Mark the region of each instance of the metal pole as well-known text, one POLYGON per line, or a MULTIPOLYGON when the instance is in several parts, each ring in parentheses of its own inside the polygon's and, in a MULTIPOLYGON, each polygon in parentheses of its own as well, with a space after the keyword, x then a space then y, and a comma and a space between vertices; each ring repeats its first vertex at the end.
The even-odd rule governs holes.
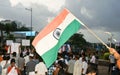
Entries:
POLYGON ((108 40, 110 43, 110 47, 112 47, 112 46, 113 34, 109 32, 104 32, 109 35, 110 35, 110 39, 109 37, 108 40))
POLYGON ((115 42, 115 48, 116 50, 116 46, 117 40, 115 39, 112 40, 115 42))
POLYGON ((32 36, 32 7, 31 9, 31 38, 32 36))
POLYGON ((110 47, 112 47, 112 46, 113 34, 111 33, 110 37, 111 35, 110 40, 110 47))
POLYGON ((112 36, 111 34, 110 41, 110 48, 112 45, 112 36))
POLYGON ((31 15, 31 28, 30 26, 31 34, 31 38, 32 36, 32 8, 24 8, 29 11, 30 11, 31 15))
POLYGON ((112 46, 113 35, 111 33, 111 46, 109 47, 113 47, 112 46))

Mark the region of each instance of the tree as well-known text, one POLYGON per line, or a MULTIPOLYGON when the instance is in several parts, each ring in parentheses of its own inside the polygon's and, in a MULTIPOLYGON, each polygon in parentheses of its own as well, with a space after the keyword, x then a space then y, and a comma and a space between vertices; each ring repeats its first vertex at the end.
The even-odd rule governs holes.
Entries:
POLYGON ((16 31, 30 31, 30 29, 24 26, 21 27, 16 29, 18 30, 16 31))
POLYGON ((11 31, 16 31, 17 29, 17 25, 15 21, 12 21, 11 23, 12 27, 13 27, 11 31))
POLYGON ((3 35, 3 28, 4 26, 1 22, 0 24, 0 28, 1 38, 3 35))
POLYGON ((1 45, 3 40, 3 36, 4 24, 3 23, 0 23, 0 30, 1 36, 0 41, 1 45))
POLYGON ((77 48, 84 48, 85 45, 87 45, 87 43, 85 39, 83 38, 83 34, 79 34, 77 33, 73 35, 67 42, 68 42, 72 45, 73 45, 77 48))
POLYGON ((6 23, 5 26, 5 34, 6 32, 8 36, 9 35, 11 34, 9 33, 17 30, 17 24, 13 21, 10 23, 6 23))
MULTIPOLYGON (((0 31, 1 35, 0 40, 1 44, 7 39, 9 39, 14 40, 15 38, 13 34, 9 34, 12 32, 17 31, 30 31, 30 29, 26 27, 25 28, 25 24, 24 27, 20 22, 20 24, 16 22, 18 21, 5 20, 3 21, 1 21, 0 24, 0 31), (5 40, 3 40, 3 31, 8 35, 6 37, 5 35, 5 40), (18 24, 18 25, 17 26, 17 24, 18 24), (22 26, 22 27, 21 28, 21 26, 22 26), (1 41, 2 41, 2 42, 1 43, 1 41)), ((29 39, 33 39, 33 37, 31 38, 32 37, 28 37, 29 39)))

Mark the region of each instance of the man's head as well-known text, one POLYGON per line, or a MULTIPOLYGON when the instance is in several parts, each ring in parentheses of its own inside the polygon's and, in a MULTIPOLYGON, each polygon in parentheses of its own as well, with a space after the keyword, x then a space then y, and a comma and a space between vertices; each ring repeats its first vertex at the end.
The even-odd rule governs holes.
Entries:
POLYGON ((15 52, 13 52, 12 55, 14 57, 16 57, 17 53, 15 52))
POLYGON ((96 75, 97 71, 97 69, 95 67, 91 66, 89 66, 87 70, 87 75, 96 75))

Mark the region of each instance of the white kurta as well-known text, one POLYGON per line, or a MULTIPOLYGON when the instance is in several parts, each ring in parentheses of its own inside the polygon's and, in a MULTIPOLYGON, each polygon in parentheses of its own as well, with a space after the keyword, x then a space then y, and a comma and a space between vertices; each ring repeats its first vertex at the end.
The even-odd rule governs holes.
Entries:
POLYGON ((38 63, 35 67, 35 71, 38 72, 34 75, 45 75, 45 72, 47 72, 47 68, 43 62, 38 63))
POLYGON ((73 75, 81 75, 82 73, 82 62, 78 60, 77 60, 74 65, 74 70, 73 75))

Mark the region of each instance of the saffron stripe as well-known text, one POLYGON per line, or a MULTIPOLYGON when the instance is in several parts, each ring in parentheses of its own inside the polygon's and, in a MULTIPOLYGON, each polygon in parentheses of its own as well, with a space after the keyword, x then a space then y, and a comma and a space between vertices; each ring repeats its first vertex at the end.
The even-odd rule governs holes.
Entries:
POLYGON ((61 15, 59 15, 49 24, 34 38, 37 39, 33 41, 32 44, 34 47, 36 45, 39 40, 40 40, 45 36, 55 29, 57 27, 61 24, 59 23, 62 23, 66 17, 68 13, 69 13, 67 9, 65 9, 59 14, 61 15))

